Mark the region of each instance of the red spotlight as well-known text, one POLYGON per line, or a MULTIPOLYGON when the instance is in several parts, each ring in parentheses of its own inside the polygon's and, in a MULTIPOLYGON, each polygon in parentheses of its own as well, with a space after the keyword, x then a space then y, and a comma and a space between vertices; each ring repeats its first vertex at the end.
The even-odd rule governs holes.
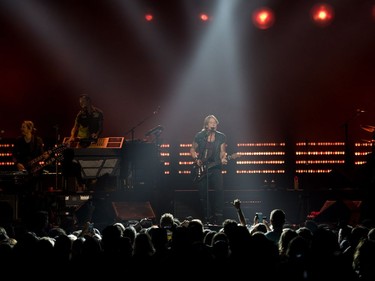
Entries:
POLYGON ((334 15, 334 11, 333 7, 328 4, 324 4, 320 3, 313 6, 310 13, 311 13, 311 17, 315 24, 319 26, 324 27, 328 25, 333 21, 334 15))
POLYGON ((208 21, 210 19, 208 15, 209 14, 203 13, 202 12, 199 16, 200 20, 206 22, 204 21, 208 21))
POLYGON ((146 21, 148 21, 149 22, 153 20, 153 15, 149 13, 147 13, 146 15, 145 13, 145 17, 146 21))
POLYGON ((254 25, 258 28, 263 30, 266 29, 270 28, 274 23, 275 19, 274 13, 270 8, 266 7, 262 7, 255 10, 252 15, 252 20, 254 25))

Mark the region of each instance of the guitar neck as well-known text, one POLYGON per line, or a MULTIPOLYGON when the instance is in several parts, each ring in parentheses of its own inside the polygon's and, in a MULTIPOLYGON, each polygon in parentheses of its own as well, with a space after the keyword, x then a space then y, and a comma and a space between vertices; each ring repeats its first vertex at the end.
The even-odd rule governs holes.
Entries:
POLYGON ((63 156, 61 155, 59 155, 55 157, 50 157, 42 163, 34 166, 31 170, 30 172, 31 174, 35 174, 41 170, 45 167, 50 165, 57 161, 59 161, 63 160, 63 156))
MULTIPOLYGON (((37 164, 41 161, 49 162, 45 160, 45 153, 43 153, 43 154, 35 158, 28 162, 27 166, 33 170, 37 164)), ((47 151, 46 151, 49 156, 49 157, 53 154, 58 154, 60 153, 67 148, 65 145, 59 145, 61 146, 54 147, 54 148, 47 151)))
MULTIPOLYGON (((236 153, 230 155, 228 155, 225 157, 227 161, 230 161, 237 158, 238 157, 236 153)), ((216 166, 221 165, 221 161, 219 162, 215 162, 209 163, 207 168, 209 169, 216 166)))
MULTIPOLYGON (((44 159, 44 155, 43 154, 35 158, 28 162, 28 166, 30 167, 43 160, 44 159)), ((49 154, 51 154, 51 150, 50 150, 46 152, 49 154)))

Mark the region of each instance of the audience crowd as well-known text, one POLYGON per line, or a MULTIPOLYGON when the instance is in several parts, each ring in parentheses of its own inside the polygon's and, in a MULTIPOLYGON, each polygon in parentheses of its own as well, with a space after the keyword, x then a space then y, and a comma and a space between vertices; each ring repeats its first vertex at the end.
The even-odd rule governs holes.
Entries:
POLYGON ((138 278, 150 277, 171 279, 178 278, 220 277, 256 279, 311 280, 347 280, 360 281, 375 280, 375 227, 372 221, 364 221, 357 225, 348 225, 347 222, 318 223, 308 219, 299 226, 288 224, 287 214, 281 209, 274 209, 269 215, 269 222, 265 218, 260 222, 256 216, 249 225, 244 218, 239 200, 235 200, 233 212, 238 212, 238 221, 233 219, 225 219, 221 225, 207 225, 197 218, 178 219, 171 213, 164 213, 155 221, 144 219, 138 222, 115 222, 105 226, 100 230, 91 222, 86 222, 81 225, 70 224, 50 225, 47 212, 37 212, 29 223, 20 225, 6 224, 0 227, 0 264, 4 275, 15 277, 35 277, 39 279, 62 278, 98 278, 100 274, 105 274, 103 278, 123 278, 127 276, 138 278))

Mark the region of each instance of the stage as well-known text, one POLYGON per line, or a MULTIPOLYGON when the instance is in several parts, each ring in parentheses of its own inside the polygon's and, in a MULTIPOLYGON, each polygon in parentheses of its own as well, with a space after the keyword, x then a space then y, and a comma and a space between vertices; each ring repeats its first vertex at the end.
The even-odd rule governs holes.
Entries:
MULTIPOLYGON (((198 193, 195 188, 188 189, 175 187, 152 189, 143 186, 130 189, 118 190, 114 189, 102 190, 94 190, 79 192, 68 192, 61 190, 49 190, 26 196, 22 194, 4 192, 0 192, 0 203, 1 215, 0 220, 4 223, 10 223, 14 222, 21 223, 26 219, 23 201, 36 202, 34 206, 48 212, 52 224, 59 225, 68 220, 74 220, 78 227, 87 221, 92 221, 100 229, 105 226, 117 222, 126 224, 136 221, 147 219, 157 224, 160 217, 164 212, 170 212, 181 221, 185 219, 202 218, 199 205, 198 193)), ((238 220, 237 213, 232 203, 235 199, 241 199, 241 206, 248 224, 251 224, 255 213, 260 212, 268 219, 271 211, 276 208, 282 209, 286 212, 287 223, 293 226, 302 224, 308 219, 313 219, 320 223, 338 223, 342 221, 347 221, 355 224, 368 219, 374 219, 374 193, 365 190, 345 189, 325 189, 305 190, 261 188, 257 189, 238 189, 226 187, 224 191, 224 218, 238 220)))

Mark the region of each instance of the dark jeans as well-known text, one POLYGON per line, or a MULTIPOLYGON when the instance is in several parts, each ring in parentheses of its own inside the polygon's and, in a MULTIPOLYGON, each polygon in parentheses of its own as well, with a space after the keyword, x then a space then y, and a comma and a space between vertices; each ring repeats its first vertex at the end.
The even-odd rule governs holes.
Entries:
POLYGON ((208 219, 208 220, 218 218, 222 218, 223 212, 224 199, 223 180, 222 170, 219 168, 214 168, 209 170, 209 171, 199 183, 198 188, 202 212, 203 213, 202 217, 208 219))

